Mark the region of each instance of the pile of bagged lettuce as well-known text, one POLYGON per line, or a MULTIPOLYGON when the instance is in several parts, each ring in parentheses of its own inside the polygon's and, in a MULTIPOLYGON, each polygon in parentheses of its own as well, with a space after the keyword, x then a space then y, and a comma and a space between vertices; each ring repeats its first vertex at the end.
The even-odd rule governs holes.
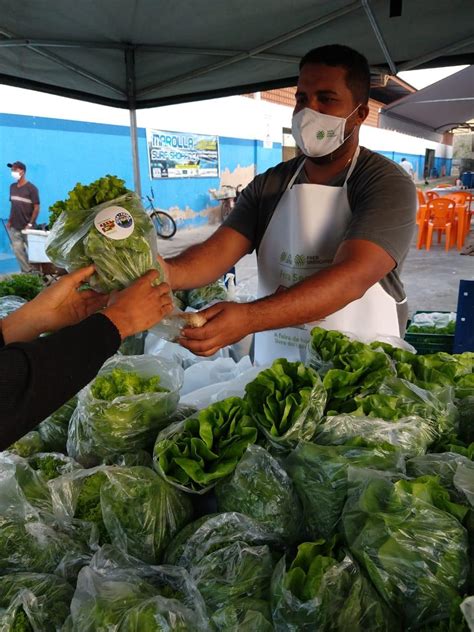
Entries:
POLYGON ((124 632, 307 632, 468 632, 474 618, 474 354, 418 356, 380 342, 369 345, 352 341, 338 332, 314 329, 307 365, 278 359, 246 386, 243 397, 230 397, 199 410, 178 404, 183 372, 178 363, 155 356, 115 356, 104 365, 95 381, 0 456, 0 627, 1 631, 124 632))

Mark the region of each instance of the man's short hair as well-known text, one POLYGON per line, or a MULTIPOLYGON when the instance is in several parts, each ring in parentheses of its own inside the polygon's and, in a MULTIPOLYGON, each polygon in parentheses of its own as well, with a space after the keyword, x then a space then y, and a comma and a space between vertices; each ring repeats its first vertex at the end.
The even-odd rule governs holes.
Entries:
POLYGON ((346 83, 352 94, 355 102, 364 104, 368 103, 370 91, 370 68, 367 59, 359 52, 347 46, 335 44, 336 45, 327 45, 312 49, 304 55, 300 62, 299 67, 300 71, 307 63, 322 64, 330 66, 341 67, 346 70, 346 83))

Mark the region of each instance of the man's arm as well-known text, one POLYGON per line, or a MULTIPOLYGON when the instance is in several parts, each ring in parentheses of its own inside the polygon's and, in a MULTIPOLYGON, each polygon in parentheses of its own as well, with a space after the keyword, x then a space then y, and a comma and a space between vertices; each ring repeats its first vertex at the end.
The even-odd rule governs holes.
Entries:
POLYGON ((362 296, 374 284, 379 281, 394 268, 395 262, 389 254, 379 246, 369 241, 356 239, 343 242, 339 248, 332 266, 311 276, 286 290, 248 304, 226 303, 217 304, 202 312, 209 320, 202 328, 184 330, 181 344, 195 353, 202 355, 211 355, 223 346, 234 343, 250 333, 298 325, 321 319, 337 311, 362 296))
POLYGON ((233 229, 222 226, 204 242, 191 247, 176 257, 170 258, 165 261, 167 280, 173 290, 192 289, 203 286, 214 281, 224 274, 238 261, 251 250, 251 243, 249 239, 233 229))
POLYGON ((33 225, 35 224, 40 210, 40 205, 38 204, 34 204, 33 208, 33 212, 31 217, 30 224, 33 225))

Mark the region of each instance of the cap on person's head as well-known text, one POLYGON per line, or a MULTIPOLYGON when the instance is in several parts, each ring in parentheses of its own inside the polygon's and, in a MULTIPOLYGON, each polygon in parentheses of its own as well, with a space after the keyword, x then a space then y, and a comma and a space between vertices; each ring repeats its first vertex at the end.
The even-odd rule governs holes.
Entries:
POLYGON ((17 168, 17 169, 21 169, 24 171, 26 171, 26 166, 23 162, 19 161, 16 161, 12 163, 7 163, 7 167, 14 169, 17 168))

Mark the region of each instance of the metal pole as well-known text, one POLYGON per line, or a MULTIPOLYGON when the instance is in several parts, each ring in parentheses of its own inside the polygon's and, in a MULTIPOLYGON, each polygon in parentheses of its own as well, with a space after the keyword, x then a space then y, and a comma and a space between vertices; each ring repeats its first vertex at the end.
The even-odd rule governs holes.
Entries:
POLYGON ((127 92, 130 118, 130 131, 133 169, 134 183, 134 188, 136 193, 140 198, 142 193, 141 188, 140 168, 139 159, 137 128, 136 111, 136 98, 135 75, 135 52, 133 48, 130 48, 125 51, 127 92))

